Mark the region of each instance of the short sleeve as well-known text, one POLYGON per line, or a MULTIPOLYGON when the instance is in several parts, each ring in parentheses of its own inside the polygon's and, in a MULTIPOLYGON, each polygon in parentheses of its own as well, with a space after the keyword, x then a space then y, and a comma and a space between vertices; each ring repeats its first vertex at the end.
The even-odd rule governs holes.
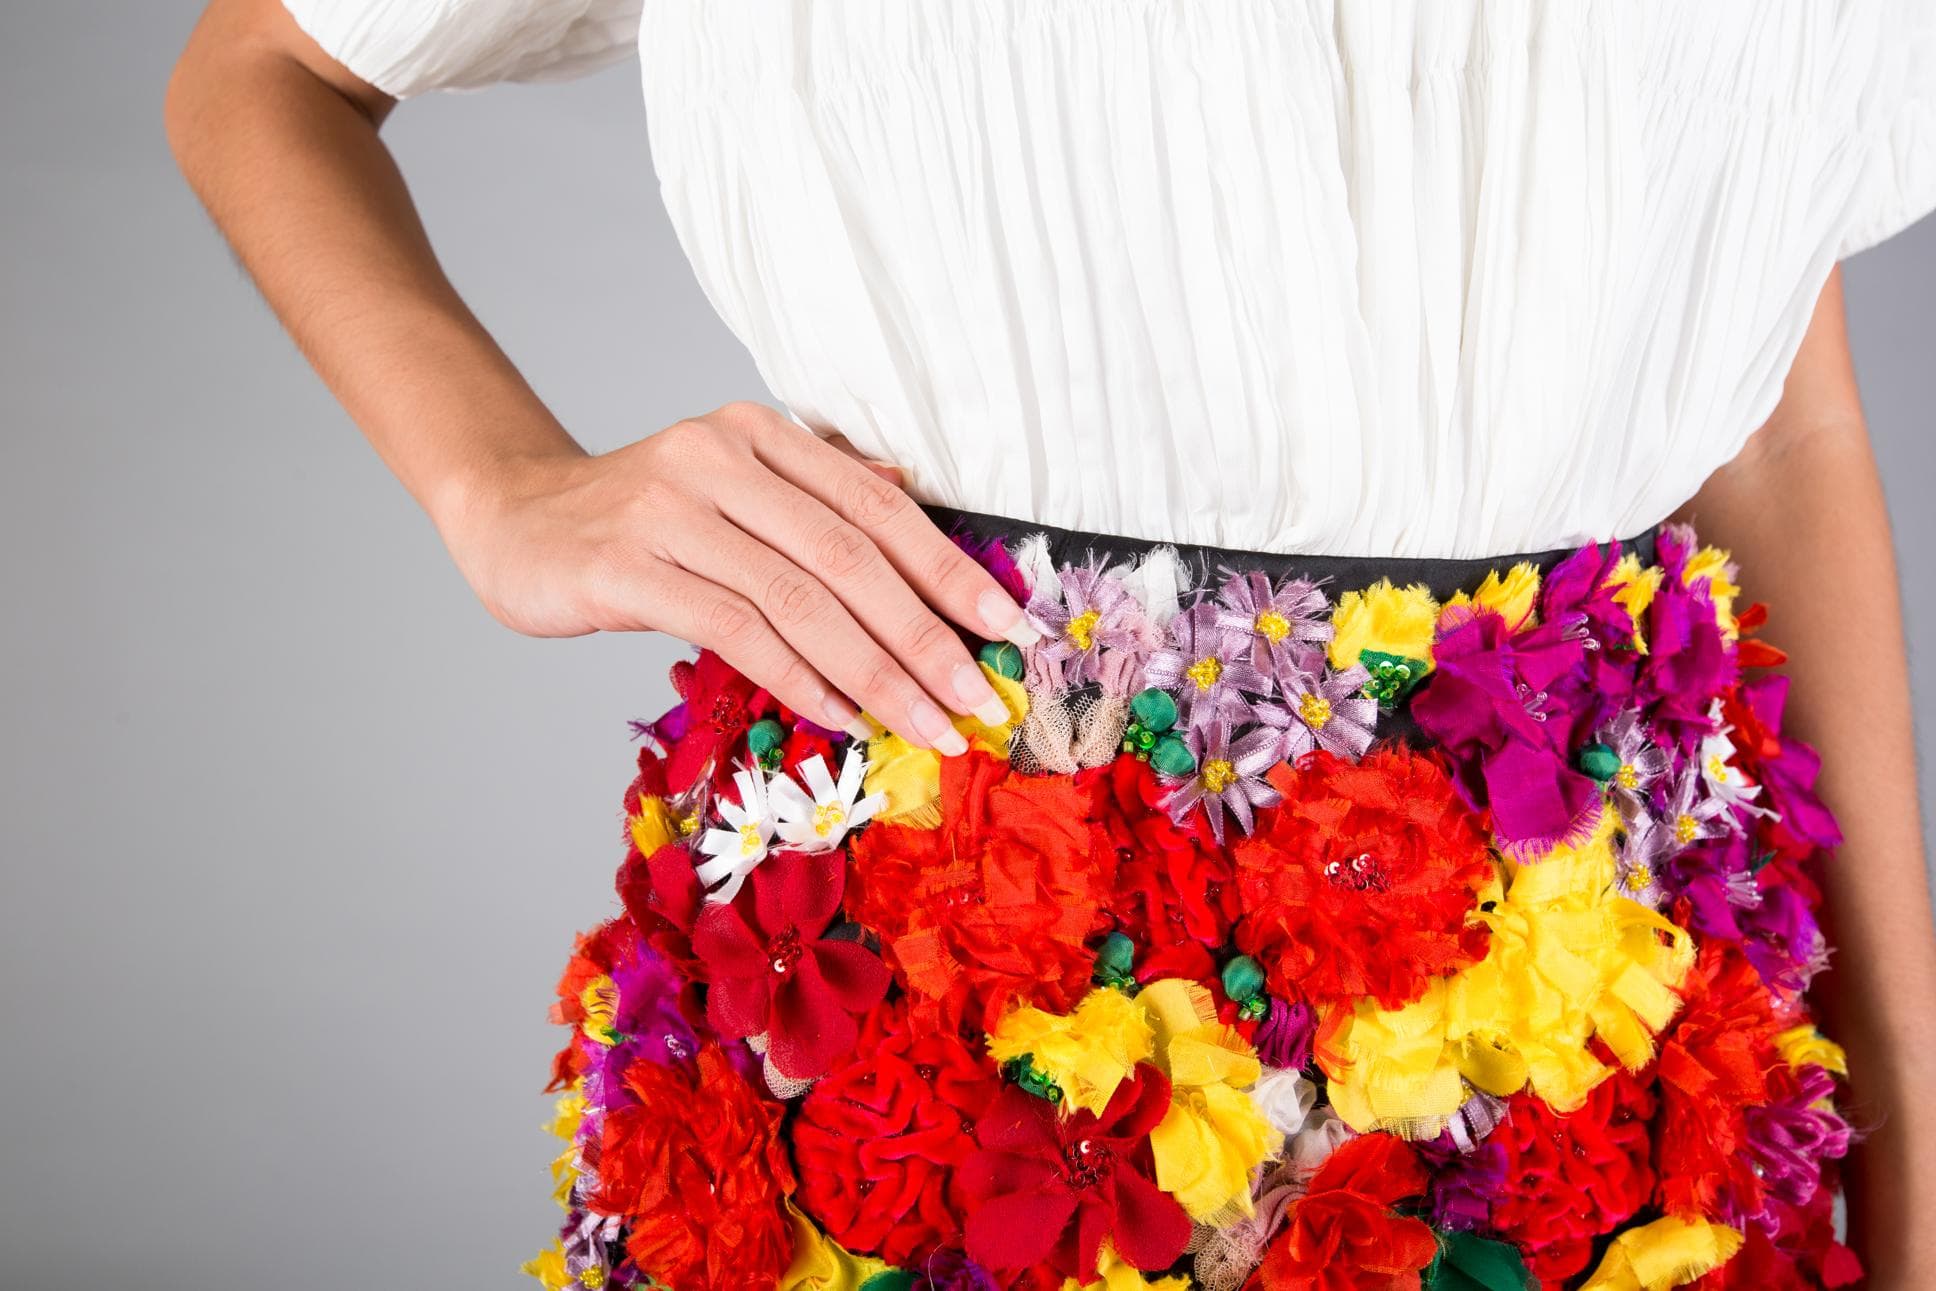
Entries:
POLYGON ((362 79, 395 98, 405 98, 432 90, 476 88, 502 81, 569 79, 620 60, 636 47, 642 0, 283 0, 296 22, 323 50, 362 79))
POLYGON ((1869 80, 1861 97, 1860 144, 1864 152, 1860 186, 1839 254, 1844 258, 1879 243, 1909 227, 1936 208, 1936 2, 1911 0, 1899 7, 1893 22, 1885 24, 1869 80))

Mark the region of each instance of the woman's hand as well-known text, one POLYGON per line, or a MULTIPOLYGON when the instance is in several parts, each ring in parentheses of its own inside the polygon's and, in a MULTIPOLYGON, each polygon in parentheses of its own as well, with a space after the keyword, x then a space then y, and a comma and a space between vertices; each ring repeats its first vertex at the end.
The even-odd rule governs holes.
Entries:
POLYGON ((508 627, 534 636, 570 636, 596 631, 662 630, 712 649, 805 718, 864 737, 873 733, 860 709, 914 743, 953 755, 967 748, 944 708, 998 724, 1007 712, 948 620, 979 636, 1028 644, 1036 636, 1012 598, 882 474, 761 405, 740 402, 599 457, 563 453, 509 469, 434 515, 459 566, 491 613, 508 627))

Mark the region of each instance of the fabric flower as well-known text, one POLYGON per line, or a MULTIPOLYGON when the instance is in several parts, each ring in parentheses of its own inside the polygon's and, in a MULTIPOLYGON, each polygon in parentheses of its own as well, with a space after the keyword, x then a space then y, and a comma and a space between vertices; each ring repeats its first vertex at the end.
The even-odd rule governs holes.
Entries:
POLYGON ((801 1080, 823 1075, 840 1055, 851 1051, 859 1032, 856 1018, 882 998, 891 978, 881 959, 854 940, 837 940, 826 935, 841 902, 845 857, 838 853, 781 855, 756 870, 749 891, 729 904, 710 904, 698 918, 692 942, 708 976, 707 1018, 724 1037, 769 1036, 769 1057, 781 1074, 801 1080))
POLYGON ((838 847, 848 833, 864 824, 885 805, 885 796, 877 792, 861 797, 862 782, 867 769, 867 759, 857 750, 848 750, 836 785, 823 758, 813 757, 799 767, 806 789, 785 775, 776 776, 768 791, 779 837, 790 847, 808 852, 829 850, 838 847))
POLYGON ((1428 1180, 1424 1169, 1404 1142, 1381 1134, 1352 1140, 1336 1150, 1312 1179, 1307 1194, 1290 1207, 1288 1227, 1269 1247, 1258 1275, 1263 1286, 1313 1288, 1321 1291, 1415 1287, 1439 1251, 1433 1231, 1422 1221, 1395 1213, 1396 1204, 1423 1194, 1428 1180))
POLYGON ((1821 762, 1810 746, 1781 734, 1789 681, 1784 676, 1762 676, 1738 686, 1723 699, 1723 718, 1732 728, 1739 764, 1766 792, 1766 803, 1774 815, 1763 822, 1763 833, 1780 851, 1799 857, 1817 849, 1831 849, 1841 844, 1842 836, 1835 819, 1813 791, 1821 762))
POLYGON ((1053 1082, 1060 1094, 1059 1106, 1103 1114, 1119 1087, 1153 1054, 1153 1032, 1142 1006, 1123 992, 1107 987, 1091 991, 1070 1013, 1060 1015, 1031 1007, 1017 1008, 1003 1017, 987 1038, 989 1053, 1000 1064, 1025 1059, 1035 1071, 1053 1082))
POLYGON ((780 1132, 781 1108, 762 1099, 716 1047, 708 1045, 691 1064, 636 1063, 625 1075, 636 1101, 606 1116, 595 1160, 600 1184, 590 1206, 597 1214, 626 1216, 630 1221, 628 1256, 654 1277, 671 1286, 722 1289, 776 1283, 792 1257, 792 1231, 784 1203, 796 1184, 780 1132))
POLYGON ((1354 760, 1362 757, 1372 742, 1378 714, 1378 702, 1362 692, 1371 678, 1361 664, 1338 672, 1325 667, 1322 654, 1311 655, 1312 670, 1278 674, 1282 705, 1256 705, 1260 718, 1267 707, 1272 711, 1271 723, 1285 732, 1279 758, 1293 761, 1316 749, 1354 760))
POLYGON ((1254 1051, 1233 1028, 1219 1021, 1209 991, 1198 983, 1166 978, 1144 987, 1135 1001, 1148 1020, 1154 1039, 1154 1062, 1171 1083, 1172 1103, 1150 1138, 1157 1183, 1198 1222, 1216 1225, 1250 1214, 1250 1174, 1283 1140, 1246 1092, 1263 1073, 1254 1051))
POLYGON ((1761 793, 1761 787, 1749 781, 1737 765, 1737 748, 1729 736, 1731 728, 1722 720, 1723 706, 1718 697, 1710 708, 1714 729, 1702 738, 1696 756, 1696 761, 1710 797, 1720 800, 1738 812, 1754 815, 1763 814, 1766 809, 1754 803, 1761 793))
POLYGON ((776 815, 769 801, 767 781, 757 770, 741 770, 732 777, 740 799, 736 803, 721 797, 715 808, 730 828, 708 828, 699 841, 698 850, 709 859, 695 867, 699 882, 707 889, 707 901, 730 902, 739 892, 745 879, 766 857, 776 829, 776 815))
POLYGON ((654 723, 643 728, 669 750, 664 770, 668 789, 673 795, 683 794, 707 775, 720 784, 730 775, 733 757, 751 725, 777 708, 771 696, 711 651, 701 650, 695 660, 674 663, 670 679, 682 702, 654 723))
POLYGON ((1655 743, 1636 710, 1624 708, 1608 724, 1596 732, 1596 740, 1606 746, 1613 756, 1614 770, 1608 782, 1609 793, 1623 822, 1630 828, 1651 819, 1651 790, 1671 768, 1671 760, 1666 750, 1655 743))
POLYGON ((1100 820, 1118 861, 1114 894, 1108 905, 1123 929, 1137 945, 1159 952, 1187 939, 1217 949, 1225 945, 1241 909, 1233 861, 1211 832, 1206 816, 1197 813, 1177 823, 1162 807, 1172 787, 1162 782, 1147 764, 1133 757, 1121 757, 1091 773, 1098 787, 1100 820))
POLYGON ((1440 606, 1423 584, 1397 588, 1388 580, 1381 580, 1370 587, 1341 594, 1332 616, 1334 635, 1328 651, 1332 667, 1341 671, 1361 665, 1372 675, 1366 691, 1388 710, 1404 699, 1432 671, 1434 639, 1440 606))
POLYGON ((1737 1230, 1695 1216, 1669 1215, 1622 1232, 1607 1251, 1598 1267, 1582 1286, 1582 1291, 1651 1291, 1683 1285, 1728 1262, 1741 1247, 1743 1235, 1737 1230))
POLYGON ((1653 1145, 1648 1126, 1656 1104, 1646 1085, 1625 1072, 1616 1072, 1592 1091, 1582 1108, 1560 1115, 1536 1098, 1518 1094, 1510 1102, 1509 1116, 1487 1141, 1504 1151, 1504 1179, 1512 1182, 1492 1195, 1490 1211, 1491 1229, 1524 1250, 1528 1268, 1545 1282, 1558 1286, 1585 1270, 1592 1257, 1595 1239, 1630 1218, 1648 1201, 1656 1182, 1650 1161, 1653 1145))
POLYGON ((1121 1085, 1101 1116, 1082 1110, 1062 1118, 1048 1102, 1006 1085, 977 1123, 978 1150, 962 1168, 962 1183, 969 1204, 965 1249, 976 1261, 999 1275, 1012 1276, 1042 1262, 1085 1283, 1097 1278, 1100 1247, 1106 1238, 1121 1258, 1138 1269, 1165 1269, 1182 1254, 1192 1232, 1188 1215, 1151 1180, 1148 1136, 1169 1110, 1171 1085, 1155 1068, 1144 1066, 1121 1085))
POLYGON ((1237 929, 1238 947, 1266 965, 1274 994, 1321 1004, 1371 996, 1394 1008, 1420 995, 1427 980, 1475 961, 1485 952, 1485 931, 1467 920, 1494 871, 1484 843, 1440 768, 1429 759, 1400 748, 1380 750, 1355 765, 1324 752, 1308 756, 1295 773, 1280 778, 1286 800, 1232 847, 1246 914, 1237 929))
POLYGON ((850 915, 882 938, 885 955, 911 999, 911 1025, 953 1030, 966 1024, 976 1035, 991 1028, 1012 1000, 1025 997, 1045 1008, 1065 1011, 1087 990, 1095 958, 1088 939, 1109 927, 1102 905, 1115 879, 1116 854, 1096 816, 1096 781, 1015 775, 1007 763, 973 751, 944 761, 941 771, 942 819, 932 830, 876 823, 854 837, 850 877, 850 915))
POLYGON ((1570 624, 1548 623, 1513 634, 1496 612, 1454 609, 1442 615, 1432 682, 1411 703, 1417 723, 1453 758, 1460 789, 1475 808, 1490 807, 1494 830, 1502 849, 1522 856, 1586 836, 1597 820, 1602 801, 1596 783, 1572 767, 1573 727, 1579 715, 1568 708, 1566 698, 1584 691, 1585 637, 1570 624))
MULTIPOLYGON (((1768 1197, 1796 1207, 1807 1205, 1822 1185, 1824 1163, 1846 1156, 1853 1139, 1852 1127, 1833 1106, 1834 1078, 1825 1068, 1810 1065, 1795 1069, 1777 1067, 1768 1080, 1771 1098, 1768 1104, 1748 1108, 1744 1116, 1747 1152, 1753 1160, 1757 1176, 1766 1184, 1768 1197)), ((1763 1228, 1774 1230, 1772 1210, 1766 1209, 1754 1218, 1763 1228)))
POLYGON ((1253 828, 1257 808, 1273 805, 1280 797, 1265 775, 1282 760, 1283 734, 1267 726, 1255 726, 1233 740, 1229 723, 1221 718, 1207 730, 1193 727, 1188 738, 1197 763, 1194 773, 1175 787, 1164 803, 1173 821, 1181 822, 1200 807, 1204 812, 1214 839, 1223 840, 1225 814, 1233 816, 1246 834, 1253 828))
POLYGON ((1321 661, 1323 649, 1333 638, 1333 626, 1324 618, 1329 604, 1315 583, 1303 578, 1288 578, 1274 587, 1267 575, 1256 571, 1229 575, 1224 581, 1218 595, 1219 622, 1238 644, 1248 647, 1251 664, 1259 672, 1283 682, 1310 669, 1313 650, 1321 661))
POLYGON ((1167 645, 1151 654, 1144 666, 1144 684, 1171 691, 1188 728, 1200 732, 1242 723, 1250 713, 1244 695, 1267 697, 1272 694, 1272 679, 1253 664, 1246 644, 1226 631, 1215 603, 1199 602, 1170 621, 1167 645))
POLYGON ((953 1248, 941 1248, 932 1253, 915 1269, 910 1291, 1003 1291, 1002 1285, 987 1271, 961 1251, 953 1248))
POLYGON ((1029 650, 1031 680, 1052 690, 1108 681, 1122 694, 1129 673, 1161 639, 1145 608, 1120 577, 1093 565, 1085 567, 1065 567, 1060 571, 1058 595, 1036 598, 1029 606, 1032 615, 1044 631, 1044 639, 1029 650))
POLYGON ((970 1128, 998 1091, 997 1077, 965 1043, 951 1034, 910 1029, 903 1008, 889 1004, 871 1014, 854 1057, 817 1082, 801 1103, 791 1139, 802 1180, 800 1200, 833 1237, 850 1250, 879 1255, 893 1265, 909 1265, 920 1253, 961 1240, 962 1208, 954 1173, 976 1147, 970 1128))
POLYGON ((1646 609, 1643 629, 1648 652, 1637 670, 1634 697, 1637 706, 1671 749, 1687 751, 1711 729, 1710 704, 1732 685, 1738 672, 1734 649, 1719 624, 1710 579, 1687 576, 1692 535, 1681 526, 1667 526, 1661 530, 1657 545, 1662 578, 1646 609))

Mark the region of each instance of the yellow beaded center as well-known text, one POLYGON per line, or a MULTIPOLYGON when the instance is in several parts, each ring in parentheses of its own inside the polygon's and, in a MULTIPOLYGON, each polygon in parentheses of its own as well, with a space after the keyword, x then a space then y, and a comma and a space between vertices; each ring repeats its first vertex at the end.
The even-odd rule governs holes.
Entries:
POLYGON ((1207 691, 1220 680, 1223 667, 1222 661, 1212 656, 1198 660, 1186 670, 1186 675, 1196 686, 1199 691, 1207 691))
POLYGON ((591 1266, 583 1270, 578 1276, 579 1283, 589 1291, 598 1291, 606 1285, 607 1281, 605 1271, 595 1266, 591 1266))
POLYGON ((1676 840, 1683 845, 1690 843, 1698 836, 1700 828, 1699 823, 1691 814, 1683 813, 1676 819, 1674 827, 1676 840))
POLYGON ((1233 764, 1225 759, 1208 759, 1201 768, 1201 778, 1207 791, 1214 794, 1220 794, 1232 784, 1236 778, 1236 772, 1233 764))
POLYGON ((738 833, 741 857, 756 855, 763 848, 764 841, 759 824, 750 822, 739 827, 738 833))
POLYGON ((1094 631, 1100 622, 1101 616, 1097 610, 1090 610, 1071 618, 1066 630, 1067 635, 1081 649, 1086 651, 1092 648, 1094 631))
POLYGON ((1731 769, 1718 754, 1711 754, 1706 761, 1706 770, 1709 777, 1718 783, 1726 784, 1730 782, 1732 773, 1731 769))
POLYGON ((1641 891, 1652 883, 1653 877, 1651 869, 1644 865, 1638 865, 1625 877, 1624 884, 1629 891, 1641 891))
POLYGON ((816 805, 813 817, 812 827, 817 837, 825 838, 844 825, 847 817, 843 805, 838 802, 816 805))
POLYGON ((1273 610, 1265 610, 1257 616, 1254 626, 1256 631, 1272 644, 1280 643, 1289 635, 1291 628, 1289 621, 1282 615, 1273 610))
POLYGON ((1615 781, 1622 789, 1631 791, 1637 789, 1639 784, 1639 771, 1632 763, 1622 763, 1615 775, 1615 781))
POLYGON ((1314 731, 1320 730, 1332 719, 1333 709, 1329 700, 1316 694, 1306 694, 1300 698, 1298 707, 1299 715, 1307 727, 1314 731))

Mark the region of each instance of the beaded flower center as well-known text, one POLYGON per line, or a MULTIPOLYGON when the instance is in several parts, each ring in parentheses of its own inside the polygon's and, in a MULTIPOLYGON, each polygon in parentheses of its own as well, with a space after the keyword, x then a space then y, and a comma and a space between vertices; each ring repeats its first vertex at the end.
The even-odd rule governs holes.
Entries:
POLYGON ((1324 875, 1332 884, 1361 892, 1369 891, 1384 892, 1390 888, 1390 877, 1383 863, 1370 852, 1362 852, 1345 860, 1332 859, 1324 867, 1324 875))
POLYGON ((598 1291, 606 1285, 606 1275, 604 1271, 596 1266, 589 1266, 578 1274, 578 1283, 589 1291, 598 1291))
POLYGON ((738 830, 741 857, 749 857, 759 853, 763 846, 764 841, 760 827, 757 823, 751 822, 740 826, 738 830))
POLYGON ((1255 630, 1269 643, 1274 645, 1280 643, 1289 635, 1291 628, 1289 621, 1282 615, 1273 610, 1267 609, 1257 615, 1254 625, 1255 630))
POLYGON ((1086 1189, 1100 1183, 1109 1172, 1113 1157, 1107 1146, 1095 1140, 1086 1138, 1065 1146, 1063 1151, 1065 1179, 1077 1189, 1086 1189))
POLYGON ((1201 776, 1205 790, 1213 794, 1221 794, 1237 779, 1234 765, 1227 759, 1214 758, 1204 761, 1201 770, 1201 776))
POLYGON ((1622 763, 1615 774, 1614 780, 1620 788, 1631 791, 1637 789, 1639 785, 1639 770, 1631 763, 1622 763))
POLYGON ((1068 623, 1066 631, 1067 635, 1079 648, 1086 651, 1092 648, 1095 631, 1101 620, 1100 612, 1092 609, 1075 616, 1068 623))
POLYGON ((1691 843, 1698 836, 1700 829, 1699 823, 1691 814, 1682 813, 1677 818, 1674 825, 1675 840, 1684 845, 1691 843))
POLYGON ((771 967, 776 974, 784 975, 792 971, 802 956, 803 949, 797 929, 789 928, 768 942, 768 950, 771 967))
POLYGON ((1638 864, 1629 872, 1624 881, 1625 887, 1630 891, 1637 892, 1643 890, 1653 882, 1653 875, 1651 869, 1643 864, 1638 864))
POLYGON ((844 806, 839 803, 824 803, 816 806, 812 820, 812 828, 817 837, 826 838, 844 825, 847 818, 844 806))
POLYGON ((1730 782, 1731 774, 1731 769, 1718 754, 1711 754, 1706 761, 1706 770, 1709 777, 1718 783, 1726 784, 1730 782))
POLYGON ((1299 716, 1307 727, 1314 731, 1321 730, 1333 718, 1333 709, 1330 700, 1315 694, 1306 694, 1300 698, 1298 706, 1299 716))
POLYGON ((1208 656, 1192 664, 1186 671, 1186 675, 1199 691, 1206 691, 1216 685, 1222 675, 1223 667, 1222 661, 1214 656, 1208 656))

